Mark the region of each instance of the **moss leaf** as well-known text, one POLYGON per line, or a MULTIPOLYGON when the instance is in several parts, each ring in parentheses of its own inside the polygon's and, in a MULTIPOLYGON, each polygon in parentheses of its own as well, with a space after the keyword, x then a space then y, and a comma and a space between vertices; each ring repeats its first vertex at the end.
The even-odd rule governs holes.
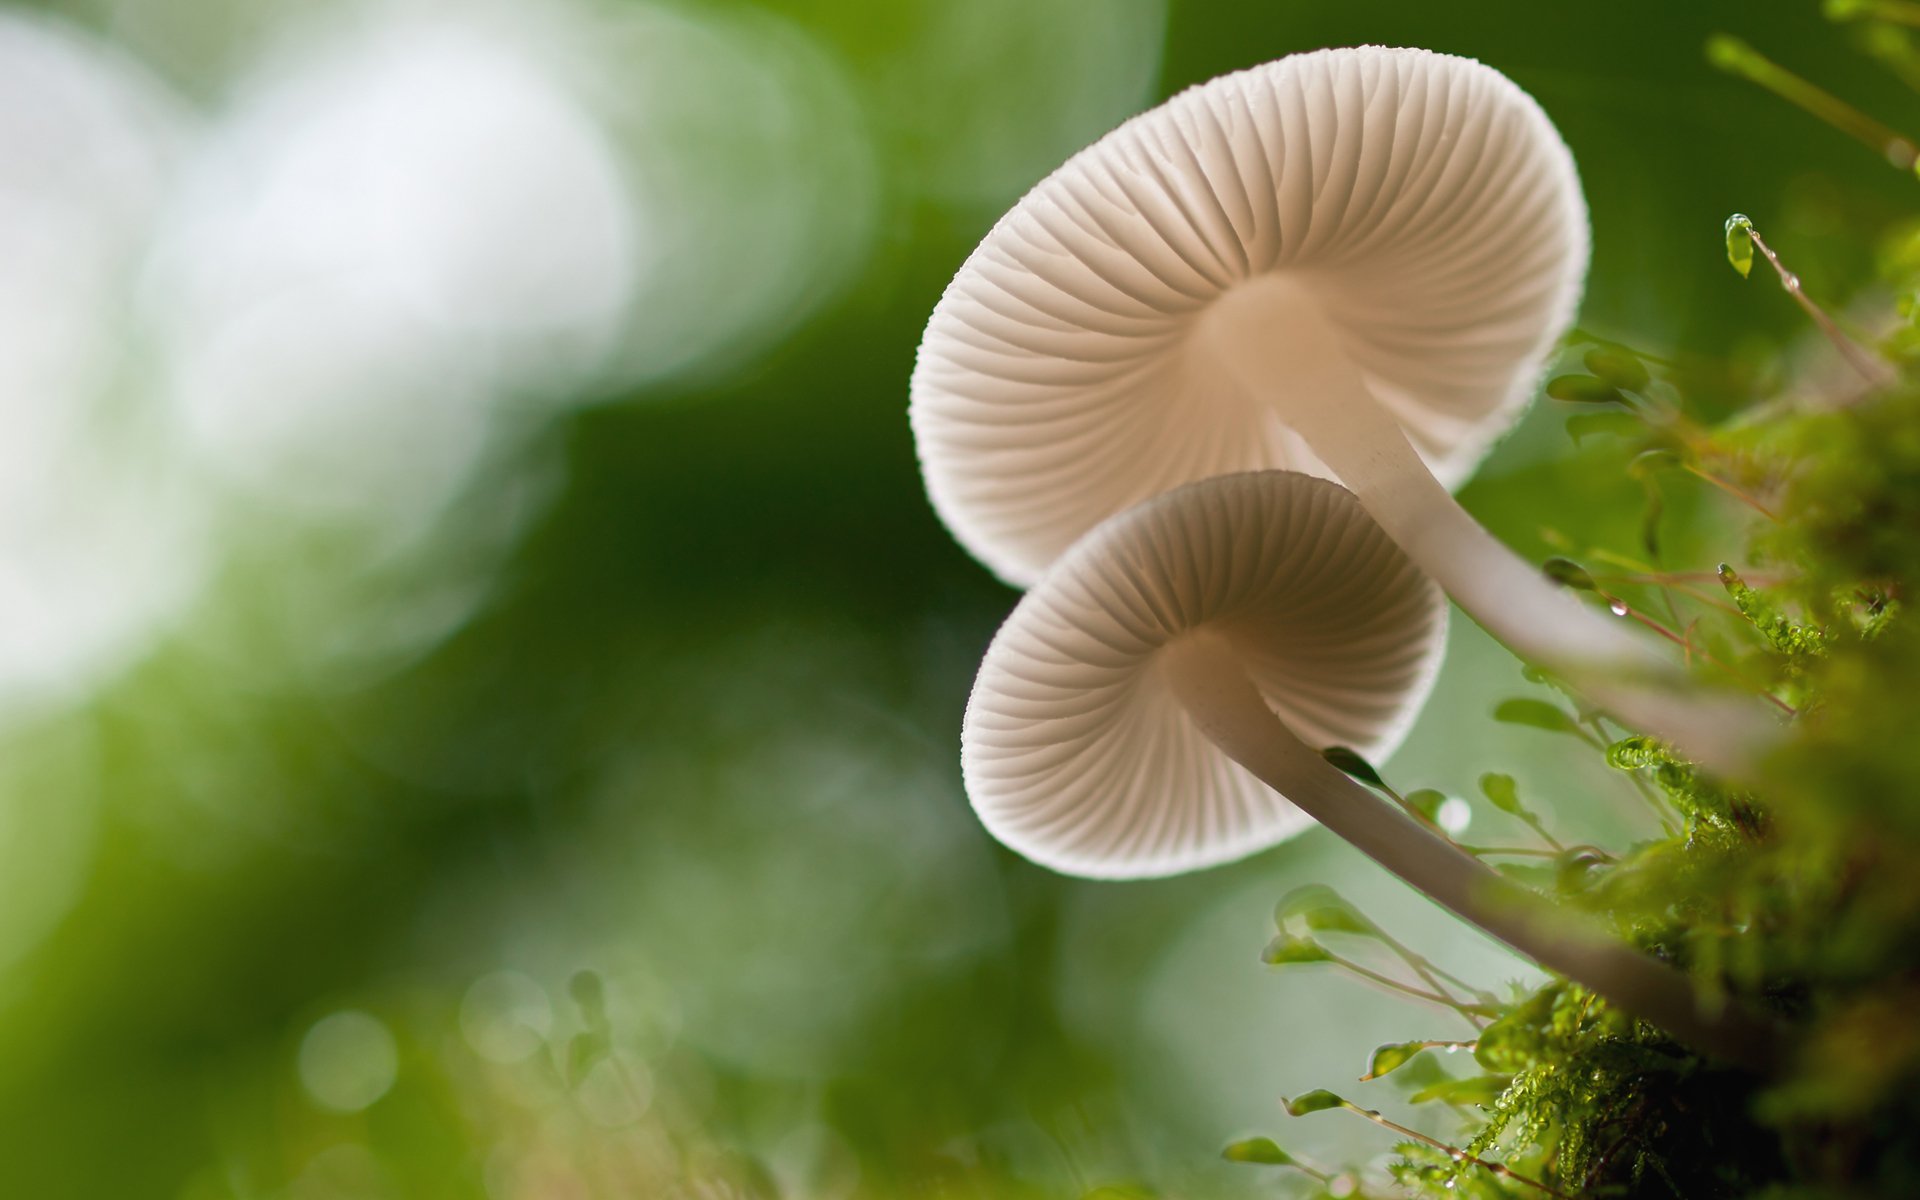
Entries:
POLYGON ((1284 1106, 1289 1115, 1297 1117, 1320 1111, 1347 1106, 1347 1101, 1333 1092, 1323 1089, 1316 1089, 1284 1102, 1284 1106))
POLYGON ((1222 1150, 1222 1158, 1232 1162, 1272 1165, 1289 1165, 1295 1160, 1268 1137, 1253 1137, 1231 1143, 1222 1150))

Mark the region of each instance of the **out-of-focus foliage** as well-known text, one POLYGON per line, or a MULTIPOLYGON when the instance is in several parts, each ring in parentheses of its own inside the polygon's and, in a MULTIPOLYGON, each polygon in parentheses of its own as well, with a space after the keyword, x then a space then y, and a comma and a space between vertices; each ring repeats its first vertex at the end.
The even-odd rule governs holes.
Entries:
MULTIPOLYGON (((1613 577, 1660 572, 1731 606, 1710 568, 1734 550, 1736 501, 1683 469, 1691 462, 1793 517, 1764 558, 1738 564, 1762 624, 1703 625, 1696 642, 1808 711, 1809 748, 1778 763, 1780 825, 1802 812, 1810 863, 1884 822, 1866 878, 1895 881, 1910 761, 1891 679, 1913 652, 1893 606, 1831 588, 1907 579, 1899 512, 1871 521, 1847 505, 1912 506, 1896 404, 1768 413, 1775 396, 1824 395, 1832 364, 1802 355, 1793 306, 1728 271, 1711 234, 1739 206, 1825 298, 1872 282, 1876 231, 1910 215, 1913 181, 1701 61, 1701 41, 1723 24, 1884 112, 1902 96, 1900 30, 1874 26, 1875 76, 1812 7, 1629 0, 1613 5, 944 0, 39 0, 0 17, 0 751, 0 1175, 6 1195, 317 1200, 376 1197, 1236 1197, 1319 1187, 1274 1156, 1376 1192, 1398 1134, 1331 1110, 1210 1161, 1340 1066, 1379 1079, 1335 1088, 1426 1137, 1456 1138, 1455 1111, 1512 1110, 1487 1158, 1531 1174, 1563 1143, 1620 1172, 1636 1157, 1529 1121, 1598 1122, 1651 1070, 1684 1102, 1708 1077, 1564 988, 1541 1026, 1510 1022, 1504 1059, 1468 1068, 1469 1041, 1540 979, 1316 835, 1207 876, 1120 887, 1056 879, 990 844, 959 792, 955 731, 978 654, 1013 598, 963 557, 926 508, 904 419, 905 383, 923 320, 959 261, 1026 186, 1106 128, 1187 84, 1293 51, 1375 41, 1478 56, 1533 91, 1570 140, 1594 210, 1596 252, 1571 404, 1545 401, 1465 497, 1514 546, 1672 626, 1663 591, 1613 577), (1430 972, 1464 1012, 1362 990, 1332 966, 1263 968, 1254 956, 1276 894, 1312 882, 1275 962, 1337 954, 1373 971, 1430 972), (1670 394, 1691 440, 1626 468, 1649 423, 1614 396, 1670 394)), ((1628 885, 1764 888, 1737 854, 1618 855, 1667 823, 1745 853, 1756 835, 1648 748, 1574 750, 1596 733, 1461 621, 1440 693, 1386 778, 1422 781, 1407 802, 1472 844, 1524 843, 1526 878, 1629 911, 1628 885)), ((1769 988, 1781 954, 1819 958, 1828 990, 1772 998, 1833 1032, 1816 1065, 1875 1068, 1865 1080, 1807 1072, 1726 1137, 1805 1128, 1823 1111, 1867 1150, 1903 1081, 1900 996, 1874 981, 1903 951, 1904 892, 1859 908, 1815 897, 1765 946, 1680 917, 1635 925, 1735 993, 1769 988)), ((1404 1170, 1487 1196, 1527 1190, 1412 1139, 1404 1170)), ((1892 242, 1886 281, 1909 304, 1916 254, 1892 242)))

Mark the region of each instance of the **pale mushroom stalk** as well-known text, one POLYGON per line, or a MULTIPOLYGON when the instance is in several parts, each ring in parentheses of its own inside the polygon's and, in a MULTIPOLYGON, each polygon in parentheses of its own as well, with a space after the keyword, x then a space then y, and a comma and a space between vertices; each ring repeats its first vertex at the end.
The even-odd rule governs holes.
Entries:
POLYGON ((1754 746, 1764 741, 1763 714, 1742 699, 1703 693, 1691 687, 1648 645, 1601 611, 1581 602, 1490 534, 1434 476, 1408 441, 1400 424, 1379 403, 1350 357, 1341 351, 1343 339, 1308 289, 1280 275, 1243 283, 1215 302, 1197 329, 1200 341, 1252 404, 1266 403, 1276 380, 1286 380, 1286 421, 1390 536, 1471 618, 1523 658, 1568 677, 1581 691, 1627 723, 1658 733, 1710 767, 1737 772, 1749 768, 1754 746))
POLYGON ((1159 668, 1192 719, 1222 751, 1322 825, 1412 887, 1520 953, 1603 996, 1623 1010, 1653 1023, 1682 1043, 1732 1063, 1762 1069, 1770 1063, 1775 1036, 1766 1023, 1732 1006, 1706 1012, 1685 975, 1614 939, 1568 913, 1517 886, 1414 821, 1334 767, 1290 731, 1261 698, 1224 639, 1200 630, 1164 648, 1159 668))

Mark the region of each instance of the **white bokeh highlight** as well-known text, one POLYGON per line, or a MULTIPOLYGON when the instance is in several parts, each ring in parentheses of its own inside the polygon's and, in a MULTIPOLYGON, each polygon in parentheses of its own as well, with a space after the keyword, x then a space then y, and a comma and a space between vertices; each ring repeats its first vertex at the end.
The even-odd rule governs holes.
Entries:
POLYGON ((568 381, 599 359, 619 328, 640 267, 636 214, 612 149, 591 116, 550 71, 498 33, 450 22, 408 22, 351 31, 267 60, 256 82, 244 86, 184 185, 157 254, 148 298, 169 357, 171 392, 185 435, 199 459, 223 479, 309 514, 403 522, 428 519, 467 483, 488 448, 499 403, 568 381))
POLYGON ((305 686, 358 687, 436 644, 483 603, 492 573, 559 476, 544 431, 577 407, 664 385, 682 387, 742 370, 835 296, 866 252, 877 202, 877 179, 859 110, 838 66, 795 26, 771 17, 709 16, 660 7, 525 0, 459 7, 401 0, 269 20, 245 68, 212 105, 208 131, 171 200, 142 282, 139 311, 184 457, 212 495, 229 569, 217 606, 196 623, 191 640, 256 687, 292 673, 305 686))
POLYGON ((800 28, 762 12, 704 13, 658 5, 630 5, 596 25, 597 47, 577 58, 627 159, 647 219, 653 253, 609 374, 627 383, 703 380, 738 373, 836 298, 867 258, 879 217, 880 179, 867 114, 843 69, 800 28))
POLYGON ((311 1100, 321 1108, 341 1113, 354 1113, 366 1109, 391 1090, 399 1071, 398 1045, 385 1023, 360 1010, 344 1010, 327 1015, 309 1028, 302 1040, 297 1057, 298 1078, 311 1100))
POLYGON ((191 132, 182 107, 134 63, 66 26, 10 14, 0 18, 0 712, 75 699, 137 657, 200 584, 204 556, 192 500, 168 465, 150 414, 129 385, 127 294, 151 226, 191 132))

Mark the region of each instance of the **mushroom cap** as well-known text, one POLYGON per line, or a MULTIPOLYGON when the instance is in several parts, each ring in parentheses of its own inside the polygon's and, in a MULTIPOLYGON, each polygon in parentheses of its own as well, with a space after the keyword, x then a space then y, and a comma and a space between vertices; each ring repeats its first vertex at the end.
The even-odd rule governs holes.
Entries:
POLYGON ((966 793, 993 836, 1035 862, 1072 875, 1129 879, 1172 874, 1230 861, 1275 844, 1313 823, 1310 818, 1227 756, 1196 724, 1157 665, 1170 643, 1202 631, 1224 638, 1261 696, 1295 734, 1312 747, 1343 745, 1374 759, 1397 747, 1431 688, 1445 651, 1446 600, 1341 486, 1295 472, 1269 471, 1215 477, 1171 490, 1106 521, 1073 546, 1017 605, 986 653, 968 706, 961 743, 966 793))
POLYGON ((912 378, 911 421, 934 507, 968 550, 1010 583, 1027 585, 1076 538, 1108 515, 1181 482, 1234 471, 1281 467, 1334 475, 1285 423, 1286 379, 1257 402, 1232 383, 1194 335, 1217 299, 1258 280, 1241 298, 1270 305, 1276 330, 1304 295, 1340 335, 1345 353, 1443 485, 1457 487, 1530 399, 1544 358, 1573 317, 1588 261, 1588 216, 1570 153, 1536 102, 1502 74, 1473 60, 1414 49, 1364 47, 1299 54, 1212 80, 1126 122, 1043 180, 997 223, 953 279, 931 317, 912 378))

